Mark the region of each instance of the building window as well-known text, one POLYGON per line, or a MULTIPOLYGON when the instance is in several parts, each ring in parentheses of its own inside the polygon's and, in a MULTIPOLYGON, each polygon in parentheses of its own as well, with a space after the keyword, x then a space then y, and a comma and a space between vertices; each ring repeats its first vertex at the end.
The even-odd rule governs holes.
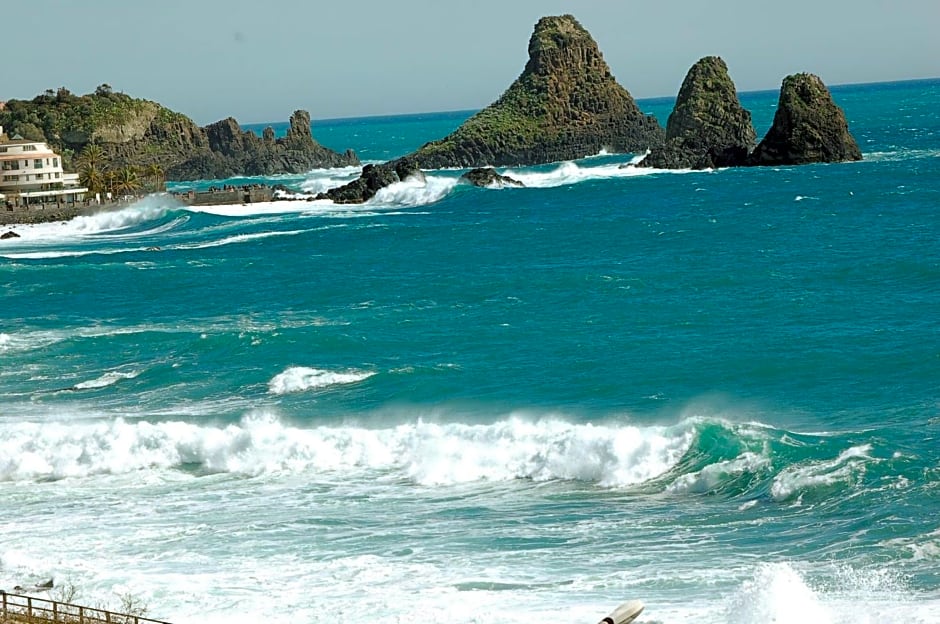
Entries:
POLYGON ((7 147, 0 147, 0 153, 5 153, 9 150, 8 149, 7 147))
POLYGON ((43 167, 43 160, 41 159, 34 159, 34 168, 39 169, 43 167))
POLYGON ((58 179, 60 178, 60 173, 58 172, 55 173, 55 178, 58 179))
POLYGON ((7 182, 13 181, 14 182, 19 180, 19 176, 17 175, 5 175, 2 179, 7 182))
POLYGON ((36 151, 36 149, 37 149, 35 145, 24 145, 22 149, 24 150, 22 151, 36 151))
POLYGON ((12 170, 17 168, 18 161, 3 161, 2 165, 2 169, 6 171, 12 170))
POLYGON ((59 167, 58 158, 53 158, 53 167, 59 167))

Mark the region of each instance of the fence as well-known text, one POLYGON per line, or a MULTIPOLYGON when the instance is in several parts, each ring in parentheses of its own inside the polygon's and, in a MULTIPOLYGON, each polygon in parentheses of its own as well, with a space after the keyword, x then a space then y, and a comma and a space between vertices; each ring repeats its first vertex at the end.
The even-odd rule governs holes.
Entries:
POLYGON ((0 624, 31 624, 35 623, 84 624, 168 624, 170 623, 135 615, 118 613, 98 608, 75 605, 37 597, 8 593, 0 589, 0 624))

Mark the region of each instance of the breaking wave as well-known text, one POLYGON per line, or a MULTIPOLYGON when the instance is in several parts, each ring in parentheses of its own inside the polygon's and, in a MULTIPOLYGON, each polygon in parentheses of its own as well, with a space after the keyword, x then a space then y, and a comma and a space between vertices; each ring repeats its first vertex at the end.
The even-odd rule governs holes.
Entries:
POLYGON ((671 427, 599 426, 572 424, 556 420, 528 421, 513 417, 490 425, 415 423, 377 430, 355 427, 324 427, 305 430, 288 426, 267 415, 257 415, 225 427, 178 422, 37 423, 16 423, 0 428, 0 481, 54 480, 149 470, 196 470, 201 473, 231 473, 243 475, 305 471, 324 472, 375 471, 423 485, 444 485, 479 481, 534 480, 577 480, 608 487, 624 486, 644 482, 672 468, 687 450, 694 436, 694 428, 685 423, 671 427))
POLYGON ((347 372, 336 372, 305 367, 290 367, 270 380, 268 385, 270 393, 280 395, 328 387, 336 385, 342 385, 356 383, 373 376, 374 372, 351 371, 347 372))
MULTIPOLYGON (((742 500, 746 509, 758 501, 778 503, 809 498, 835 504, 852 494, 868 490, 890 474, 872 476, 871 482, 863 482, 867 465, 878 463, 869 457, 870 445, 852 446, 830 455, 840 440, 820 438, 808 446, 788 444, 789 433, 755 424, 743 425, 694 417, 670 426, 638 426, 627 424, 574 424, 554 417, 536 418, 512 415, 491 424, 444 423, 419 421, 383 428, 348 426, 305 428, 289 426, 268 413, 255 413, 230 426, 211 426, 186 422, 16 423, 0 427, 0 481, 43 480, 149 470, 195 470, 200 473, 258 474, 306 471, 352 472, 377 471, 389 477, 429 485, 522 479, 536 481, 577 481, 610 488, 637 486, 675 496, 722 495, 742 500)), ((368 371, 333 371, 291 366, 269 380, 269 394, 284 395, 361 382, 376 373, 368 371)), ((137 372, 110 372, 75 387, 98 388, 135 376, 137 372)))
POLYGON ((139 375, 139 371, 130 371, 126 372, 110 371, 95 379, 81 382, 72 387, 74 389, 79 390, 103 388, 114 384, 122 380, 133 379, 139 375))

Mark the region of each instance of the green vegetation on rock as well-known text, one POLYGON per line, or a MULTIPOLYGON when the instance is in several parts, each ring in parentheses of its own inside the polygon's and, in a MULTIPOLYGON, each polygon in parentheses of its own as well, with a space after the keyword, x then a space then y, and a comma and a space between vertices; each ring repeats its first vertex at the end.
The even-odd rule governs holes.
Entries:
POLYGON ((745 164, 756 139, 750 113, 741 106, 734 84, 722 59, 716 56, 709 56, 701 59, 690 68, 682 84, 673 110, 668 119, 665 144, 653 150, 639 165, 644 167, 667 168, 691 168, 698 169, 741 165, 745 164))
POLYGON ((0 122, 9 136, 20 135, 29 140, 46 142, 63 157, 63 165, 67 170, 77 168, 73 157, 93 145, 99 147, 112 170, 120 171, 126 167, 138 172, 152 166, 160 168, 171 179, 225 178, 237 175, 267 175, 279 173, 301 173, 314 168, 353 165, 360 163, 354 153, 339 154, 316 143, 311 136, 309 114, 299 110, 291 117, 291 128, 287 138, 267 141, 249 131, 243 131, 232 118, 202 129, 186 116, 154 102, 115 92, 105 83, 92 94, 76 96, 63 87, 56 91, 48 90, 32 100, 10 100, 0 114, 0 122), (211 131, 220 124, 231 130, 221 140, 211 131))
POLYGON ((623 152, 641 151, 661 143, 663 130, 653 117, 643 115, 630 94, 616 82, 591 35, 570 15, 543 17, 536 25, 529 43, 529 59, 523 72, 498 100, 469 119, 451 135, 423 146, 413 156, 423 168, 529 165, 591 156, 604 149, 623 152))

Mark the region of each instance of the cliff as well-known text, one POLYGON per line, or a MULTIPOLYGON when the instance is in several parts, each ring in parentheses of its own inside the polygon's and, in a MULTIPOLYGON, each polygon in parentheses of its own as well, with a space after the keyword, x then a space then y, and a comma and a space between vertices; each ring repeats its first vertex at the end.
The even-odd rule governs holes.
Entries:
POLYGON ((249 131, 243 131, 232 118, 201 128, 185 115, 170 110, 157 103, 114 92, 106 85, 102 85, 92 94, 77 96, 62 88, 54 93, 51 89, 31 100, 10 100, 0 112, 0 123, 10 135, 19 134, 28 139, 47 142, 62 155, 65 168, 73 168, 71 159, 91 143, 101 147, 110 167, 159 165, 170 179, 226 178, 237 175, 268 175, 276 173, 300 173, 314 168, 353 165, 360 163, 351 150, 341 155, 317 144, 311 135, 309 114, 298 110, 291 118, 291 128, 286 137, 276 140, 270 128, 262 138, 249 131))
POLYGON ((772 126, 750 157, 750 165, 792 165, 825 162, 858 161, 862 159, 862 154, 854 138, 849 131, 844 112, 833 101, 830 93, 820 78, 812 74, 803 73, 789 76, 783 80, 777 109, 772 126))
POLYGON ((638 166, 675 169, 686 168, 699 169, 743 165, 748 162, 748 155, 757 140, 750 113, 742 107, 738 99, 736 89, 723 60, 715 55, 700 59, 691 67, 682 84, 673 110, 668 119, 665 144, 653 150, 638 166))
POLYGON ((502 166, 529 165, 592 156, 605 149, 621 152, 643 151, 662 142, 663 131, 654 117, 643 115, 629 92, 617 83, 591 35, 570 15, 540 18, 529 41, 529 59, 521 75, 498 100, 469 119, 451 135, 423 146, 413 156, 422 168, 502 166))

